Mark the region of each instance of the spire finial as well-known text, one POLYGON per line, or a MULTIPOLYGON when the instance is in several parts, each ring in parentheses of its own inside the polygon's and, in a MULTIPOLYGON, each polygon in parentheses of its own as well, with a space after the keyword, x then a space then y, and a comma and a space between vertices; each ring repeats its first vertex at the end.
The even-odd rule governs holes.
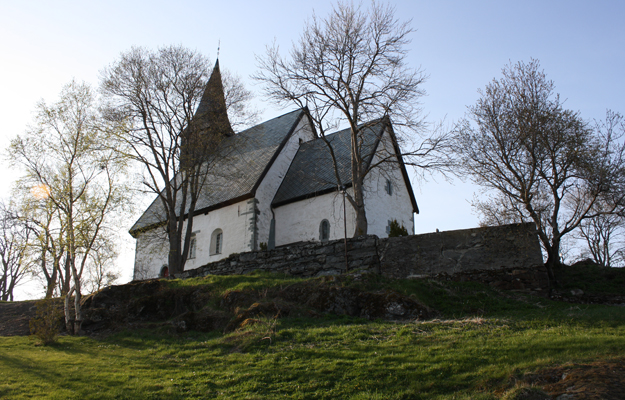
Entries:
POLYGON ((217 57, 217 59, 219 59, 220 47, 220 38, 218 41, 217 57))

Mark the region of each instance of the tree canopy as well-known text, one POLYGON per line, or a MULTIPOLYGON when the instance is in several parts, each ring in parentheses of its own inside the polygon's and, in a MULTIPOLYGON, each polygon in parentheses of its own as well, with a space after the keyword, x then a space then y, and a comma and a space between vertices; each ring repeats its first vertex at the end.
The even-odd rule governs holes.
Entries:
MULTIPOLYGON (((351 177, 353 192, 346 195, 356 214, 356 225, 354 235, 366 234, 367 226, 363 190, 364 178, 372 168, 364 162, 364 133, 370 124, 375 123, 381 118, 390 117, 400 133, 409 131, 413 134, 397 135, 407 163, 426 168, 442 167, 441 158, 435 155, 435 150, 441 149, 445 137, 432 137, 424 139, 412 147, 410 142, 423 126, 419 98, 425 94, 422 85, 427 76, 419 69, 408 66, 406 60, 412 29, 409 22, 397 20, 393 7, 373 2, 369 8, 349 2, 338 2, 325 19, 313 15, 306 25, 299 39, 293 46, 287 57, 282 57, 277 46, 268 47, 265 55, 257 58, 260 70, 255 78, 264 84, 265 93, 278 104, 285 106, 293 104, 307 108, 319 134, 324 141, 327 130, 346 124, 351 129, 351 177)), ((388 153, 384 161, 398 163, 397 154, 388 153)), ((342 186, 338 172, 339 166, 334 158, 338 186, 342 186)), ((332 148, 327 141, 328 149, 332 156, 332 148)))
POLYGON ((625 148, 622 142, 623 130, 608 132, 594 127, 582 119, 579 113, 564 108, 553 82, 548 79, 536 59, 526 63, 521 62, 504 66, 501 78, 494 79, 480 93, 477 103, 469 108, 467 117, 456 126, 454 141, 458 173, 468 177, 488 191, 489 196, 476 200, 475 205, 486 223, 493 224, 512 222, 533 221, 548 257, 547 264, 550 278, 554 280, 553 267, 560 262, 560 249, 562 237, 577 229, 582 222, 598 215, 622 212, 625 183, 625 148))
POLYGON ((51 296, 57 284, 61 283, 61 293, 66 299, 66 318, 69 332, 79 332, 82 319, 80 304, 85 271, 97 263, 98 258, 110 255, 114 227, 129 205, 129 191, 125 181, 127 162, 121 149, 112 147, 113 130, 120 128, 109 125, 102 120, 98 111, 96 97, 91 88, 85 84, 72 82, 64 87, 57 102, 50 104, 42 102, 38 105, 35 123, 25 134, 17 136, 11 143, 9 156, 13 164, 20 167, 24 173, 17 186, 17 193, 22 200, 21 218, 30 221, 37 240, 31 245, 38 249, 38 259, 47 282, 48 289, 47 294, 51 296), (75 316, 71 316, 68 302, 73 293, 75 316))
MULTIPOLYGON (((212 118, 194 118, 197 113, 201 114, 206 110, 200 110, 206 89, 210 96, 217 96, 219 101, 225 103, 224 113, 230 110, 234 127, 245 125, 255 120, 257 114, 248 106, 252 93, 245 89, 239 80, 227 74, 223 82, 217 62, 214 69, 209 60, 199 53, 180 46, 167 46, 154 51, 143 48, 134 48, 121 54, 120 58, 102 72, 101 89, 107 100, 106 115, 110 121, 126 124, 126 130, 117 138, 131 148, 127 155, 139 163, 143 169, 142 183, 147 191, 156 195, 162 206, 163 214, 154 217, 163 223, 169 243, 169 271, 174 274, 182 272, 189 252, 195 206, 210 169, 209 160, 214 159, 219 144, 223 137, 232 133, 229 118, 224 114, 220 120, 223 126, 215 130, 214 113, 208 112, 212 118), (206 88, 212 70, 215 88, 206 88)), ((208 99, 208 104, 215 99, 208 99)))

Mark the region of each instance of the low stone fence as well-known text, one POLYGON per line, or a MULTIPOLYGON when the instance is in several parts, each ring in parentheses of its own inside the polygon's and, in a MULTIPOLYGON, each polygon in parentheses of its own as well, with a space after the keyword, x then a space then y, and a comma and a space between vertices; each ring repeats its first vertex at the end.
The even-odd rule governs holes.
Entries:
POLYGON ((234 254, 227 258, 195 269, 186 271, 175 276, 181 278, 187 278, 196 276, 242 274, 257 270, 284 273, 296 276, 307 277, 329 275, 337 275, 346 272, 346 266, 350 272, 357 269, 363 272, 379 273, 379 260, 377 252, 379 239, 375 235, 347 239, 347 255, 348 263, 345 262, 345 246, 344 239, 326 242, 307 242, 284 246, 271 250, 234 254))
POLYGON ((335 275, 356 270, 366 273, 378 273, 386 277, 398 279, 432 277, 460 280, 476 280, 501 288, 543 292, 548 286, 539 241, 533 224, 513 224, 501 226, 449 231, 402 237, 379 239, 376 235, 347 239, 347 264, 345 260, 345 247, 344 240, 325 242, 309 242, 283 246, 272 250, 234 254, 227 258, 177 275, 178 278, 212 275, 244 274, 256 270, 284 273, 304 277, 335 275))
POLYGON ((449 231, 394 238, 382 239, 379 246, 380 274, 393 278, 416 278, 444 273, 452 275, 457 273, 478 270, 491 270, 511 268, 528 268, 543 264, 540 243, 533 223, 527 223, 449 231))

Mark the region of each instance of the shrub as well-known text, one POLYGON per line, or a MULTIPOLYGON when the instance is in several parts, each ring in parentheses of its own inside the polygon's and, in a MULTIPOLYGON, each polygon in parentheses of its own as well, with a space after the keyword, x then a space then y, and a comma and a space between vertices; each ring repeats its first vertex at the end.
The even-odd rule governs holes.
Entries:
POLYGON ((396 219, 395 221, 395 219, 391 221, 390 226, 389 237, 409 236, 407 230, 403 225, 402 223, 401 227, 396 219))
POLYGON ((36 312, 34 317, 29 322, 29 326, 31 334, 37 337, 44 346, 56 342, 61 327, 63 323, 64 315, 62 306, 58 299, 44 299, 36 303, 36 312))

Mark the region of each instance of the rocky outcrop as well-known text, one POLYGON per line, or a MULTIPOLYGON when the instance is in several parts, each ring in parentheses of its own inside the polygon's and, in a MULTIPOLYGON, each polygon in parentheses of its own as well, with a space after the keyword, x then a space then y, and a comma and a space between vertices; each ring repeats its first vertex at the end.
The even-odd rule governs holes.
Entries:
POLYGON ((231 291, 221 295, 213 293, 209 286, 171 287, 163 280, 140 281, 120 286, 112 286, 86 298, 83 307, 84 318, 83 327, 84 331, 99 331, 107 329, 161 325, 180 331, 192 330, 203 331, 221 330, 230 331, 252 323, 257 318, 278 318, 290 316, 318 316, 324 314, 345 315, 370 319, 405 320, 428 319, 438 314, 413 298, 391 291, 369 291, 343 285, 339 280, 321 278, 307 281, 281 288, 267 289, 261 292, 253 290, 231 291))

